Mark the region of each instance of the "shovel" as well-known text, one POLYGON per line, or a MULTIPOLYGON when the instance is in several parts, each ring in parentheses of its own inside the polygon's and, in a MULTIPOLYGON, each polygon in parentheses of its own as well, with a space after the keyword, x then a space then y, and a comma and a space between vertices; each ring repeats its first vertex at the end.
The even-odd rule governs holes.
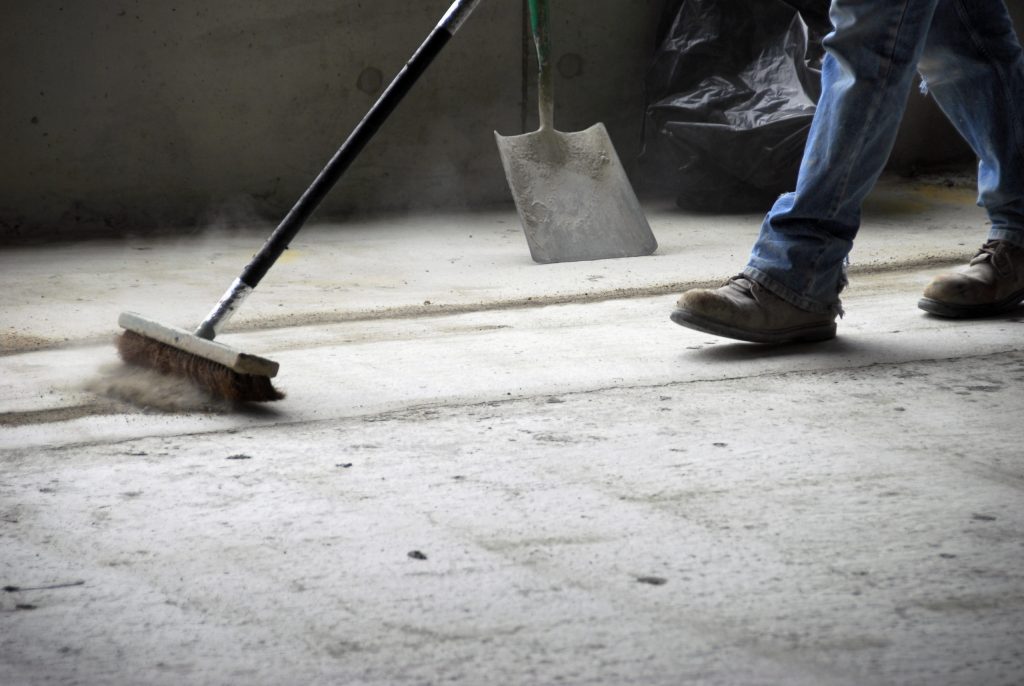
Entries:
POLYGON ((549 0, 529 0, 531 26, 540 66, 538 94, 540 130, 522 135, 507 137, 495 134, 501 158, 533 260, 539 264, 649 255, 656 250, 657 244, 604 125, 599 123, 583 131, 566 133, 555 130, 552 73, 550 59, 549 0))

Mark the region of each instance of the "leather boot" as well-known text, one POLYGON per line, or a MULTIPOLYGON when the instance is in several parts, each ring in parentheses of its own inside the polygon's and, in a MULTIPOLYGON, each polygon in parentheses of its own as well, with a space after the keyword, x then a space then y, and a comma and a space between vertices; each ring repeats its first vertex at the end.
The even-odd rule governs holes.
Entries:
POLYGON ((832 339, 836 335, 835 313, 813 313, 795 307, 746 277, 736 276, 719 289, 696 289, 688 291, 679 298, 676 310, 670 315, 673 321, 683 326, 712 334, 745 341, 770 344, 818 341, 832 339))
POLYGON ((990 316, 1013 310, 1024 300, 1024 249, 1003 240, 993 240, 986 243, 965 268, 957 272, 937 276, 926 288, 918 304, 919 308, 935 315, 961 318, 990 316))

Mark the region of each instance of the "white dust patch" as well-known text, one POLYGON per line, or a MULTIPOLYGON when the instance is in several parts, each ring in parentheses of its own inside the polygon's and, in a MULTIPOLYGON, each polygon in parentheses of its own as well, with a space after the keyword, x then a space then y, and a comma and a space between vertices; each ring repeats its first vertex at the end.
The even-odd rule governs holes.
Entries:
POLYGON ((126 402, 142 408, 171 412, 212 412, 223 413, 231 410, 230 403, 217 399, 185 379, 168 375, 163 375, 153 370, 121 364, 111 364, 100 368, 96 376, 83 384, 82 390, 126 402))

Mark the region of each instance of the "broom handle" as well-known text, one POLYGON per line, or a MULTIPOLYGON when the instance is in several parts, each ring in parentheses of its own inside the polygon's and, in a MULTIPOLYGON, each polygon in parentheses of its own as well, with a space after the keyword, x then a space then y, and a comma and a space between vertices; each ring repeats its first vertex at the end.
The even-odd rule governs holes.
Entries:
POLYGON ((195 332, 196 337, 213 340, 218 332, 262 279, 351 164, 442 49, 455 34, 481 0, 456 0, 438 24, 292 208, 195 332))
POLYGON ((532 32, 536 48, 539 68, 538 102, 540 129, 554 129, 554 123, 553 74, 550 60, 551 46, 549 26, 549 0, 529 0, 529 6, 532 32))

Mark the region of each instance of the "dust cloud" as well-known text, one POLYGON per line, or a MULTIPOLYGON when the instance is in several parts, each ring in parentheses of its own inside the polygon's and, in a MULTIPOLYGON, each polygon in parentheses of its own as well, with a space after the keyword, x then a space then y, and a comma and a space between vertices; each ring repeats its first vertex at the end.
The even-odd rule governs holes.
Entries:
POLYGON ((215 398, 185 379, 161 374, 153 370, 122 364, 112 364, 101 367, 95 376, 84 383, 82 390, 146 409, 168 412, 208 412, 225 413, 231 411, 232 407, 228 402, 215 398))

